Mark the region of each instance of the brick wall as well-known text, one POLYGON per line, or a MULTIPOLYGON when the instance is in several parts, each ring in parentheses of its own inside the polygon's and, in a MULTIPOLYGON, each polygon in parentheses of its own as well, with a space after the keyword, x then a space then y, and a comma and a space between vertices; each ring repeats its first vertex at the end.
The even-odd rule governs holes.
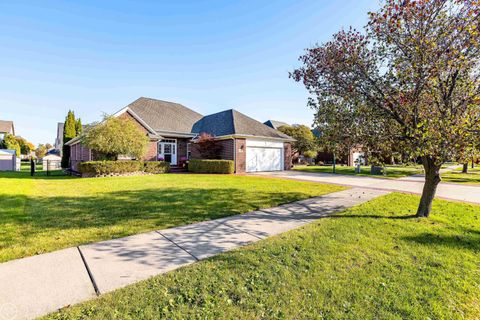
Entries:
POLYGON ((177 162, 179 163, 182 157, 187 157, 187 145, 191 139, 179 139, 181 138, 177 139, 177 162))
MULTIPOLYGON (((219 158, 225 160, 235 160, 235 173, 244 173, 246 169, 246 157, 245 152, 246 148, 245 143, 245 139, 235 139, 235 141, 232 139, 226 139, 216 141, 222 146, 222 150, 220 151, 219 158), (235 146, 236 143, 236 150, 235 146)), ((190 143, 191 159, 202 159, 196 144, 190 143)))
POLYGON ((244 139, 235 139, 235 153, 236 157, 235 166, 235 172, 238 173, 245 173, 246 171, 246 140, 244 139))
POLYGON ((284 170, 290 170, 292 166, 292 152, 291 143, 285 142, 284 145, 284 170))
POLYGON ((78 167, 79 162, 90 161, 92 160, 90 149, 87 148, 83 146, 79 143, 76 144, 70 147, 70 157, 71 169, 75 171, 77 171, 78 167))
MULTIPOLYGON (((219 159, 230 160, 234 160, 233 145, 234 145, 233 140, 234 139, 226 139, 224 140, 217 140, 217 143, 222 146, 222 148, 219 154, 219 159)), ((191 159, 202 159, 202 157, 199 151, 198 146, 197 144, 193 143, 191 143, 190 147, 191 155, 191 159)))

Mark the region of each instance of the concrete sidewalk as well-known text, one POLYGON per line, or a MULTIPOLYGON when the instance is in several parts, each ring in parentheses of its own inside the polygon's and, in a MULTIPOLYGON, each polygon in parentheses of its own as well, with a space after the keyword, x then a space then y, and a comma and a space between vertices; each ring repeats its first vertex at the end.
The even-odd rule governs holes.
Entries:
MULTIPOLYGON (((346 175, 323 173, 311 173, 292 170, 290 171, 266 172, 251 174, 258 176, 266 176, 305 181, 336 184, 354 187, 360 187, 366 189, 371 189, 402 192, 407 193, 421 194, 423 189, 424 181, 419 179, 406 180, 398 179, 390 179, 374 178, 362 176, 346 175)), ((441 182, 437 188, 436 197, 451 200, 480 204, 480 186, 465 185, 441 182)))
POLYGON ((389 192, 355 188, 318 197, 240 215, 164 230, 150 232, 119 239, 96 243, 12 261, 0 264, 0 320, 30 319, 44 315, 63 307, 91 299, 99 295, 204 259, 304 225, 322 217, 365 202, 389 192))

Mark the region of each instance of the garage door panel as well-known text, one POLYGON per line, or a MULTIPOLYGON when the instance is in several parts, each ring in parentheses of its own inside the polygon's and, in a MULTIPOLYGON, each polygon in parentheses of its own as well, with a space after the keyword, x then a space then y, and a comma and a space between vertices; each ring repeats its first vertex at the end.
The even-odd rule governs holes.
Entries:
POLYGON ((276 148, 249 147, 248 146, 246 155, 247 165, 247 172, 266 171, 277 171, 282 170, 282 149, 276 148))

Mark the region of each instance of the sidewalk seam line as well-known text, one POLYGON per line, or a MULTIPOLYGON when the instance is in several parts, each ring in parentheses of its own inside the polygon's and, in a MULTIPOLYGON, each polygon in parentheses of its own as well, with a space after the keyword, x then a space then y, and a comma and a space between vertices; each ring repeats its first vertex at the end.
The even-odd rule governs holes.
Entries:
POLYGON ((80 246, 77 246, 78 251, 85 267, 92 284, 95 292, 98 297, 99 295, 100 297, 101 293, 97 285, 94 277, 82 252, 80 248, 80 246))
POLYGON ((176 246, 191 256, 197 261, 199 261, 201 260, 194 255, 178 244, 164 235, 160 231, 156 230, 155 232, 157 233, 176 246))

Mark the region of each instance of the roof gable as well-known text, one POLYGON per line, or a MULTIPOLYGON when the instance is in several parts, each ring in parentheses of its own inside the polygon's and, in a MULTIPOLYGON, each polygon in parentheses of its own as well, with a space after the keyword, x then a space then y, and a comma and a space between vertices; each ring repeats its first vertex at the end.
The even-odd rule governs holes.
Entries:
POLYGON ((10 121, 0 120, 0 132, 12 133, 14 136, 15 134, 13 121, 10 121))

